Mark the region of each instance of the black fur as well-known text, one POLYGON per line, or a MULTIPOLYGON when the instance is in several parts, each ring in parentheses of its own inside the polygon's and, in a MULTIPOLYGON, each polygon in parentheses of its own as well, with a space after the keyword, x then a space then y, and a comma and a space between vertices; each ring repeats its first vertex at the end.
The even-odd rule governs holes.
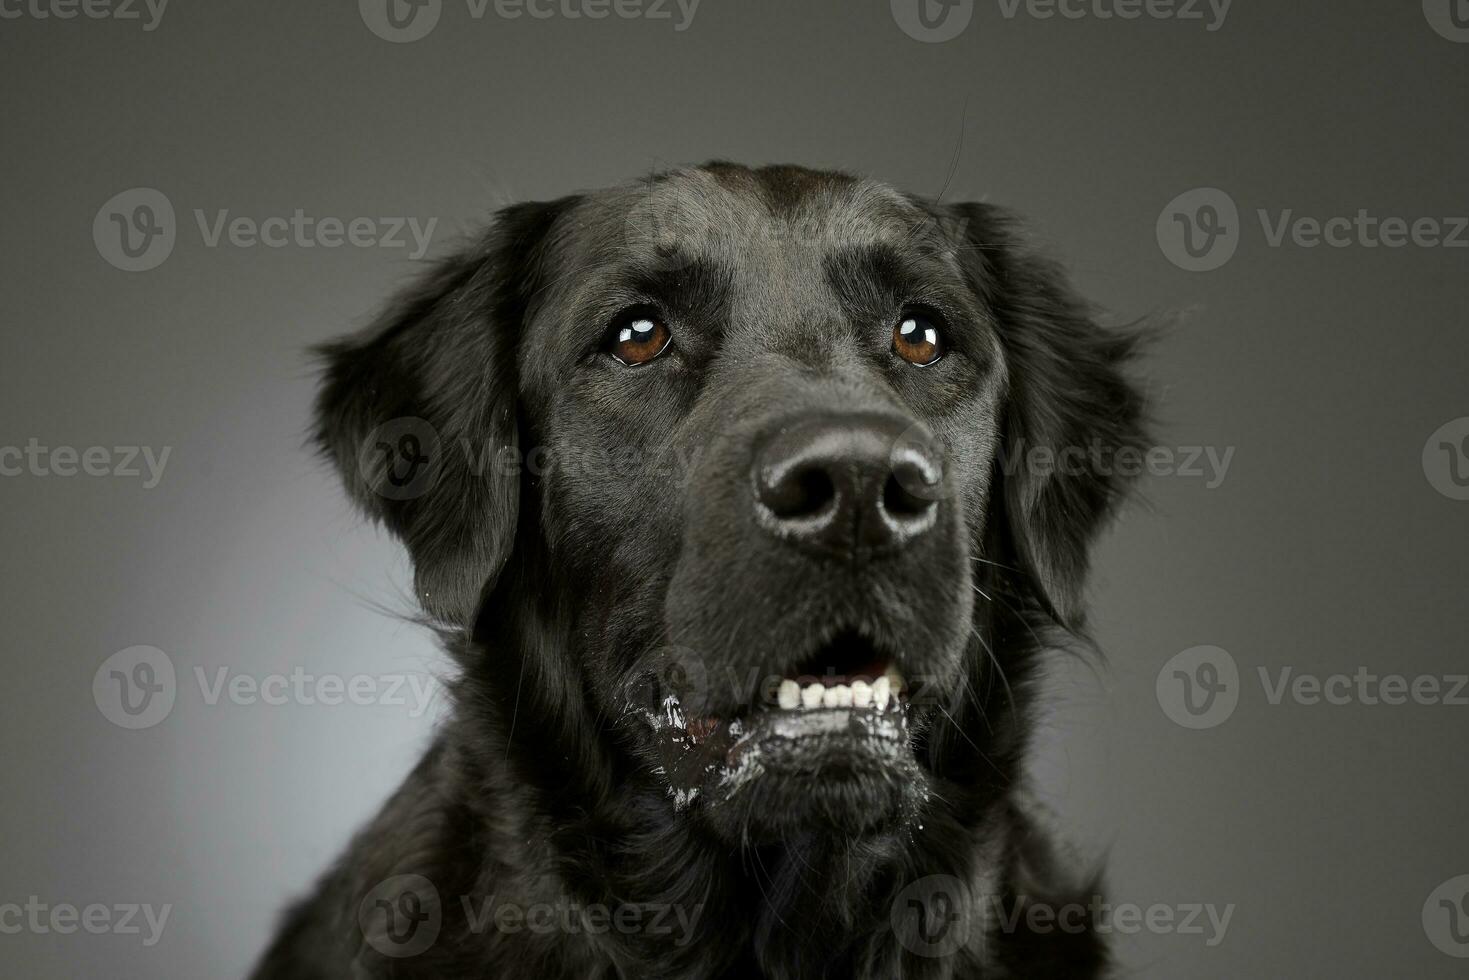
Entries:
POLYGON ((457 663, 453 712, 426 758, 308 898, 293 909, 255 974, 263 978, 413 977, 1080 978, 1101 976, 1106 954, 1093 932, 1005 925, 1005 912, 1037 905, 1086 904, 1100 884, 1064 870, 1021 789, 1034 690, 1047 653, 1079 636, 1088 546, 1126 491, 1112 467, 1049 472, 1025 463, 1031 447, 1142 448, 1141 398, 1123 374, 1137 338, 1100 328, 1054 266, 1027 247, 1008 212, 985 204, 934 205, 840 174, 715 163, 625 188, 506 209, 479 243, 440 264, 365 333, 327 347, 316 437, 360 504, 407 543, 422 607, 457 663), (748 447, 784 422, 834 410, 897 413, 944 450, 951 490, 926 550, 863 563, 821 562, 760 534, 748 520, 748 447), (837 777, 770 769, 738 787, 678 766, 701 751, 680 726, 674 751, 649 722, 670 692, 693 718, 732 719, 761 699, 759 678, 794 670, 838 630, 857 630, 893 651, 912 687, 910 749, 837 777), (597 346, 605 324, 628 305, 655 307, 673 324, 676 352, 635 369, 615 364, 597 346), (887 349, 894 315, 915 301, 940 312, 954 334, 953 353, 929 369, 901 363, 887 349), (489 909, 578 907, 625 915, 601 933, 563 924, 545 932, 475 918, 489 909), (429 478, 409 493, 383 482, 401 431, 418 433, 429 478), (398 949, 380 932, 415 907, 434 941, 398 949))

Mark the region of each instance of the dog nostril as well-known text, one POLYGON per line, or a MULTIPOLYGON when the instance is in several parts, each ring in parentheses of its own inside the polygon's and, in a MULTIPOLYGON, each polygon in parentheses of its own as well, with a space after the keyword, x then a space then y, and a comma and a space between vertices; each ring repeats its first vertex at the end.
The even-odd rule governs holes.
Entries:
POLYGON ((816 515, 827 509, 836 498, 836 489, 829 473, 819 466, 803 466, 791 469, 764 483, 761 488, 761 501, 774 516, 783 519, 791 519, 816 515))
POLYGON ((936 501, 920 492, 928 486, 915 469, 913 473, 897 470, 885 481, 882 496, 882 507, 890 517, 901 520, 923 517, 936 506, 936 501))

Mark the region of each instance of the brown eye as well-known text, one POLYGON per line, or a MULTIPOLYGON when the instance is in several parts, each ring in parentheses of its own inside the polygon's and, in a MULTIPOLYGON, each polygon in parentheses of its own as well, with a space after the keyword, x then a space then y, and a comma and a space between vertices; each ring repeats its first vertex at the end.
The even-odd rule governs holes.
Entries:
POLYGON ((916 366, 928 366, 940 360, 947 351, 941 330, 933 319, 921 313, 910 313, 904 315, 895 327, 893 334, 893 351, 906 361, 916 366))
POLYGON ((624 321, 612 329, 610 336, 610 354, 623 365, 639 365, 651 361, 665 351, 671 339, 671 334, 666 324, 655 316, 640 314, 624 321))

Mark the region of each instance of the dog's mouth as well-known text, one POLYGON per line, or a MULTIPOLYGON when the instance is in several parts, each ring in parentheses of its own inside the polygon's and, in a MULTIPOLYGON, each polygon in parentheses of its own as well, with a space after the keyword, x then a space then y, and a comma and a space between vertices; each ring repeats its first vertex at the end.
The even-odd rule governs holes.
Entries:
POLYGON ((664 778, 677 808, 682 809, 700 797, 726 799, 772 777, 810 781, 810 792, 823 792, 866 777, 882 777, 903 761, 910 767, 908 686, 890 652, 859 631, 841 631, 792 670, 765 678, 756 694, 715 714, 689 711, 677 693, 665 693, 657 707, 640 710, 654 731, 664 778))

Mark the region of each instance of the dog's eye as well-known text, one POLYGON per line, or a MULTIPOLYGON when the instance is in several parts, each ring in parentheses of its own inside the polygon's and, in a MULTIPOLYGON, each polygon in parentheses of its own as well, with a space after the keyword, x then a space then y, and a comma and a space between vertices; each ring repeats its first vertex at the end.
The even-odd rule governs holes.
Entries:
POLYGON ((916 366, 928 366, 940 360, 946 352, 946 346, 942 330, 935 318, 919 312, 910 312, 904 314, 893 329, 893 351, 906 361, 916 366))
POLYGON ((649 314, 639 313, 619 320, 610 330, 608 339, 610 355, 622 364, 631 366, 647 363, 662 354, 671 340, 671 332, 665 323, 657 317, 649 314))

